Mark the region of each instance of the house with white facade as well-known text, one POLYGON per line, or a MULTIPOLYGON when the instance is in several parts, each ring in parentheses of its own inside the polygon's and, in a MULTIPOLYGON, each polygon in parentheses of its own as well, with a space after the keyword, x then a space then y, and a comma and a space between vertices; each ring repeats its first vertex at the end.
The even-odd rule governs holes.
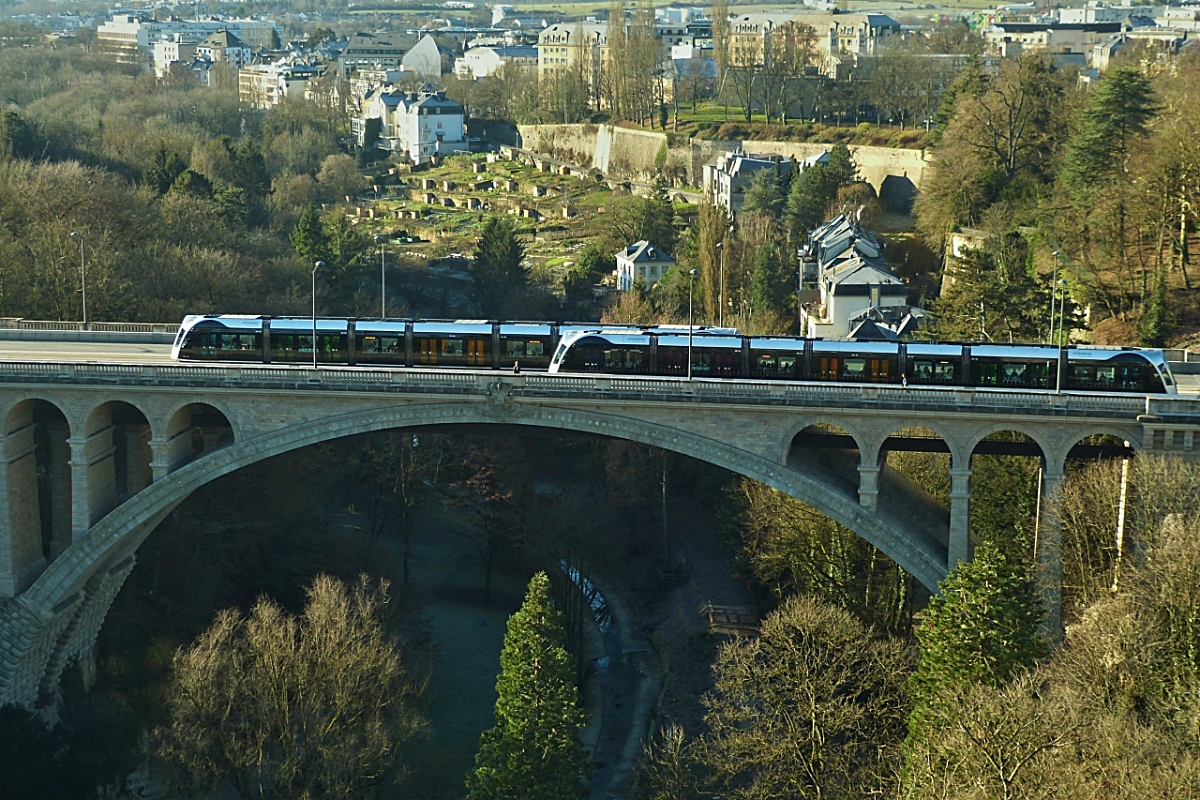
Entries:
POLYGON ((881 243, 871 232, 863 228, 852 216, 841 214, 811 232, 808 244, 800 251, 802 275, 816 277, 807 284, 815 283, 816 295, 813 302, 802 305, 802 328, 807 336, 813 338, 846 338, 854 327, 865 318, 873 316, 868 310, 907 306, 907 285, 887 267, 881 243))
POLYGON ((617 266, 616 271, 617 287, 618 291, 630 291, 638 281, 648 288, 656 284, 675 263, 674 259, 662 249, 647 241, 642 240, 628 246, 614 255, 617 266))
POLYGON ((401 58, 401 67, 415 73, 426 81, 435 83, 440 81, 442 73, 441 53, 435 41, 430 35, 426 34, 401 58))
POLYGON ((730 213, 740 210, 745 200, 745 193, 757 173, 771 169, 781 181, 790 175, 791 162, 777 154, 748 154, 740 150, 732 152, 722 153, 714 163, 703 166, 703 188, 712 198, 714 204, 730 213))
POLYGON ((478 46, 467 49, 463 56, 456 59, 454 69, 456 77, 467 79, 481 79, 491 76, 507 63, 535 70, 538 63, 538 47, 529 45, 512 45, 510 46, 478 46))
POLYGON ((189 64, 195 59, 197 46, 203 37, 199 34, 171 32, 152 44, 153 60, 153 65, 156 77, 162 79, 170 73, 172 64, 180 63, 189 64))
POLYGON ((195 57, 200 60, 212 63, 227 62, 238 68, 248 65, 254 57, 251 48, 247 46, 234 34, 227 30, 222 30, 211 34, 196 46, 195 57))
POLYGON ((465 109, 459 104, 446 98, 444 92, 393 92, 380 90, 371 92, 363 100, 364 110, 362 116, 352 120, 352 131, 361 147, 366 145, 366 131, 370 120, 379 119, 380 133, 376 146, 398 153, 415 164, 429 162, 434 155, 448 155, 469 149, 465 129, 465 109))

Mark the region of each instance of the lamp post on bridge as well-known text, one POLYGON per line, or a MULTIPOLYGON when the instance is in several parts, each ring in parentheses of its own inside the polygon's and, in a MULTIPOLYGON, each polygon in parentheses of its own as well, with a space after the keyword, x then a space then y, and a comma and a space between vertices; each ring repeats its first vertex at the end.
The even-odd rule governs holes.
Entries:
POLYGON ((1051 343, 1055 343, 1054 334, 1055 312, 1055 299, 1058 281, 1057 275, 1059 262, 1061 251, 1057 250, 1052 252, 1053 260, 1053 268, 1051 286, 1051 294, 1050 323, 1049 327, 1050 331, 1049 340, 1051 343))
POLYGON ((85 251, 85 241, 83 235, 78 231, 72 231, 69 235, 73 238, 77 238, 80 243, 81 275, 81 297, 82 325, 84 330, 88 330, 88 321, 86 301, 86 274, 85 251))
POLYGON ((692 357, 693 335, 693 288, 695 276, 699 273, 697 269, 693 269, 689 271, 689 301, 688 324, 688 353, 687 376, 688 381, 692 381, 692 357))
POLYGON ((723 241, 717 243, 716 247, 718 251, 719 259, 719 319, 718 323, 719 327, 724 327, 723 317, 724 313, 724 250, 723 241))
POLYGON ((386 237, 377 234, 374 238, 375 241, 380 247, 381 285, 381 320, 386 319, 386 274, 385 270, 386 266, 386 237))
MULTIPOLYGON (((1059 299, 1059 323, 1058 334, 1061 339, 1065 329, 1065 305, 1068 286, 1068 282, 1064 279, 1060 279, 1059 284, 1061 288, 1061 293, 1059 299)), ((1063 344, 1069 346, 1069 332, 1065 338, 1063 344)))
POLYGON ((316 369, 318 365, 317 323, 316 308, 316 275, 318 270, 325 266, 325 262, 319 260, 315 262, 312 272, 312 338, 313 368, 316 369))

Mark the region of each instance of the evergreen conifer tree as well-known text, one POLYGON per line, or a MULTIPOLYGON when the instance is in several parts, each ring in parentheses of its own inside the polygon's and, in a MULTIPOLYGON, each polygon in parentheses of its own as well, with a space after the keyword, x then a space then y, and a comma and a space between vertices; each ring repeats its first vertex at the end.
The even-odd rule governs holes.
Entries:
POLYGON ((503 316, 508 309, 508 299, 525 287, 526 276, 521 264, 524 257, 524 247, 517 241, 514 225, 509 219, 492 215, 485 221, 470 270, 474 284, 476 299, 487 316, 503 316))
POLYGON ((311 263, 320 260, 327 260, 329 254, 328 237, 319 213, 314 205, 310 204, 304 208, 298 221, 290 236, 290 242, 297 255, 307 263, 311 263))
POLYGON ((1161 347, 1165 345, 1167 336, 1173 326, 1174 321, 1168 306, 1166 288, 1167 290, 1165 270, 1159 269, 1154 288, 1145 307, 1141 318, 1140 333, 1140 345, 1147 347, 1161 347))
POLYGON ((915 631, 922 652, 918 669, 911 680, 914 708, 909 737, 928 735, 923 723, 926 711, 938 702, 940 692, 978 684, 1001 686, 1048 654, 1047 644, 1037 631, 1043 615, 1043 607, 1030 581, 991 542, 983 542, 976 549, 972 560, 960 563, 940 585, 940 594, 931 600, 924 613, 924 623, 915 631))
POLYGON ((772 243, 768 243, 760 250, 751 279, 751 305, 752 313, 759 314, 769 310, 781 315, 787 313, 793 283, 792 274, 782 259, 776 246, 772 243))
POLYGON ((584 713, 579 707, 573 659, 567 648, 562 616, 552 603, 550 581, 544 572, 532 577, 523 605, 509 620, 501 657, 501 672, 497 681, 498 699, 495 708, 496 726, 482 734, 475 769, 467 775, 468 800, 575 800, 584 789, 585 759, 577 734, 584 724, 584 713))
POLYGON ((772 170, 764 169, 755 174, 747 191, 742 209, 742 213, 761 213, 778 220, 783 210, 784 199, 777 176, 772 170))
POLYGON ((1104 185, 1113 173, 1124 169, 1133 138, 1146 132, 1146 126, 1156 113, 1150 81, 1135 68, 1123 67, 1109 71, 1081 114, 1080 125, 1069 146, 1063 176, 1068 186, 1078 191, 1104 185))

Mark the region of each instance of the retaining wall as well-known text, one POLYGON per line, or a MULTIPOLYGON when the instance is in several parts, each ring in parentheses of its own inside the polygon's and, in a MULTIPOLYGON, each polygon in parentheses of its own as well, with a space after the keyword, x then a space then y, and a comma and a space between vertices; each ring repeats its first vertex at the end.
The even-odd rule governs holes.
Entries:
MULTIPOLYGON (((596 168, 607 176, 638 180, 651 180, 660 172, 675 184, 700 185, 703 165, 714 161, 719 153, 735 150, 739 147, 750 153, 775 153, 800 159, 815 155, 828 148, 828 144, 760 141, 725 141, 689 139, 670 147, 668 134, 604 125, 577 124, 573 125, 519 125, 523 148, 547 154, 568 162, 596 168)), ((849 145, 861 178, 880 191, 889 176, 910 182, 915 190, 920 188, 928 156, 925 150, 849 145)))

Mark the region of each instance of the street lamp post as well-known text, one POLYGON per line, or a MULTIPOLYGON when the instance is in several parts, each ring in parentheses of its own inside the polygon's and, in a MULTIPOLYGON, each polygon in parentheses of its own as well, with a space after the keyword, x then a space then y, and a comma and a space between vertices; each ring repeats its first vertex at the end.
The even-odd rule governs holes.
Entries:
POLYGON ((688 353, 687 378, 690 382, 692 378, 692 357, 693 335, 693 290, 694 280, 699 271, 695 269, 689 270, 689 303, 688 326, 688 353))
POLYGON ((386 266, 386 250, 385 237, 376 234, 375 240, 380 246, 381 280, 381 320, 386 319, 386 274, 385 270, 386 266))
POLYGON ((1056 250, 1052 254, 1054 261, 1051 286, 1052 292, 1051 297, 1050 320, 1050 341, 1054 343, 1054 327, 1055 305, 1055 293, 1057 285, 1057 275, 1059 260, 1062 251, 1056 250))
POLYGON ((317 369, 317 353, 318 349, 317 338, 316 293, 316 275, 318 270, 325 266, 325 262, 319 260, 315 262, 312 272, 312 338, 313 368, 317 369))
POLYGON ((86 275, 85 252, 85 242, 82 234, 78 231, 71 231, 70 237, 79 239, 80 245, 81 273, 81 296, 82 318, 82 325, 84 330, 88 330, 88 321, 86 301, 86 275))
MULTIPOLYGON (((1059 337, 1063 339, 1065 328, 1065 306, 1068 284, 1065 279, 1060 279, 1059 284, 1061 288, 1061 293, 1059 299, 1059 315, 1060 313, 1058 332, 1059 337)), ((1064 340, 1064 344, 1069 344, 1069 334, 1067 334, 1064 340)))
POLYGON ((719 327, 724 327, 723 317, 724 311, 724 253, 723 242, 718 242, 716 246, 718 250, 720 267, 719 268, 719 327))

